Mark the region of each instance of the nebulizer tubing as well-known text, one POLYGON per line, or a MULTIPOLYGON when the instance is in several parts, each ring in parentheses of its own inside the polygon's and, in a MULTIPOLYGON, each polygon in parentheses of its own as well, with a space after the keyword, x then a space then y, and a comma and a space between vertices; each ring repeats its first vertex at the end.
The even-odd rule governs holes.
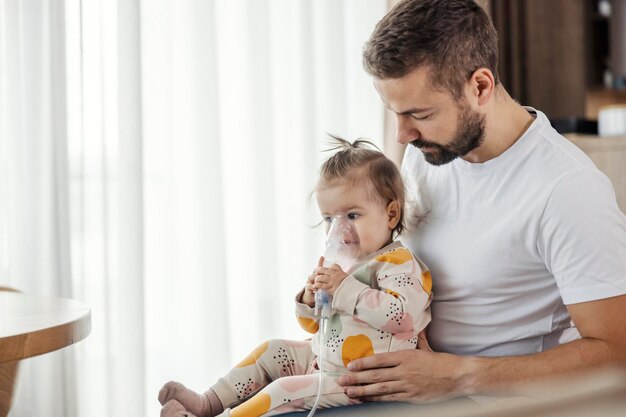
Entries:
MULTIPOLYGON (((349 269, 357 258, 356 249, 356 244, 358 240, 355 229, 351 225, 352 222, 345 213, 340 213, 332 217, 326 239, 326 248, 324 254, 324 261, 323 266, 328 267, 334 264, 338 264, 345 271, 349 269)), ((321 395, 323 383, 324 367, 324 355, 328 322, 332 314, 331 308, 332 304, 332 298, 326 290, 318 289, 315 293, 315 316, 319 315, 319 353, 317 362, 319 371, 318 392, 315 402, 307 417, 312 417, 317 409, 321 395)))

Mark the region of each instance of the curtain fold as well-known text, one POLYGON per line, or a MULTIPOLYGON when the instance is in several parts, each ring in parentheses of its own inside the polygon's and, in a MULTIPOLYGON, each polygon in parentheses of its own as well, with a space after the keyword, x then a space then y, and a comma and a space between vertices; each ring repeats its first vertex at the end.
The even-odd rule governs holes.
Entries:
MULTIPOLYGON (((2 194, 0 217, 2 236, 2 283, 28 293, 72 297, 69 224, 70 220, 66 131, 67 127, 63 0, 51 1, 3 1, 1 7, 0 35, 1 55, 0 92, 0 124, 2 169, 0 179, 2 194)), ((23 362, 19 369, 14 415, 60 415, 75 410, 70 399, 75 390, 74 355, 68 350, 23 362)))
POLYGON ((25 361, 12 416, 68 416, 157 415, 160 408, 156 397, 161 384, 174 378, 197 390, 203 390, 256 345, 269 338, 306 338, 293 319, 293 297, 315 265, 324 245, 315 203, 309 199, 326 146, 326 131, 352 139, 366 137, 383 146, 383 110, 369 78, 361 68, 361 46, 386 10, 386 0, 306 1, 280 0, 89 0, 0 0, 0 162, 0 282, 34 293, 72 297, 87 303, 92 308, 92 333, 76 346, 25 361))
POLYGON ((115 352, 114 373, 110 378, 114 380, 110 415, 145 415, 146 411, 142 402, 137 400, 145 395, 145 380, 146 362, 142 360, 145 356, 145 314, 144 233, 143 150, 141 69, 140 0, 125 0, 117 2, 118 37, 117 41, 118 73, 117 87, 118 119, 117 141, 118 177, 116 194, 119 196, 115 242, 119 243, 117 262, 118 277, 114 281, 114 299, 118 300, 118 307, 110 310, 113 317, 112 348, 115 352))

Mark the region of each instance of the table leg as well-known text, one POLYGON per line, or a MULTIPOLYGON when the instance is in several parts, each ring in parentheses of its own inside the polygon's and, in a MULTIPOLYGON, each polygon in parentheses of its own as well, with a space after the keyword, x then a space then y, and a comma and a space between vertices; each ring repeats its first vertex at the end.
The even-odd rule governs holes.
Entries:
POLYGON ((13 393, 17 375, 19 361, 15 361, 11 362, 6 362, 0 363, 0 417, 6 417, 11 407, 13 395, 13 393))

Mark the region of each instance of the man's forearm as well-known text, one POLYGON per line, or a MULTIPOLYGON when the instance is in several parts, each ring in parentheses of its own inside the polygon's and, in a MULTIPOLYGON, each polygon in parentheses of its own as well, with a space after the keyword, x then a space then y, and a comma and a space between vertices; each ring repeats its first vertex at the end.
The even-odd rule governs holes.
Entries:
POLYGON ((560 346, 537 354, 494 358, 476 357, 463 358, 458 377, 460 394, 472 394, 494 390, 520 383, 526 383, 536 381, 550 377, 565 375, 573 372, 600 367, 612 364, 626 364, 625 353, 618 347, 611 347, 606 341, 588 338, 575 341, 560 346))
POLYGON ((568 305, 568 311, 579 332, 583 336, 582 339, 559 346, 541 353, 515 357, 489 358, 465 358, 460 369, 466 374, 461 376, 459 388, 469 393, 491 390, 518 382, 523 383, 537 380, 552 376, 562 376, 572 372, 612 365, 626 366, 626 327, 619 320, 626 312, 626 295, 588 302, 568 305))

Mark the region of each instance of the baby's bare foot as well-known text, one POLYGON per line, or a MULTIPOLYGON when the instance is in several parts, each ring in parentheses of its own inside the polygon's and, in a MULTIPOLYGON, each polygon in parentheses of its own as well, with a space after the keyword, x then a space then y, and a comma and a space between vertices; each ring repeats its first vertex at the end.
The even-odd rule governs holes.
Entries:
POLYGON ((164 406, 169 400, 176 400, 188 411, 199 417, 213 417, 208 399, 204 394, 200 394, 186 387, 182 384, 174 381, 170 381, 163 386, 159 392, 158 400, 164 406))

